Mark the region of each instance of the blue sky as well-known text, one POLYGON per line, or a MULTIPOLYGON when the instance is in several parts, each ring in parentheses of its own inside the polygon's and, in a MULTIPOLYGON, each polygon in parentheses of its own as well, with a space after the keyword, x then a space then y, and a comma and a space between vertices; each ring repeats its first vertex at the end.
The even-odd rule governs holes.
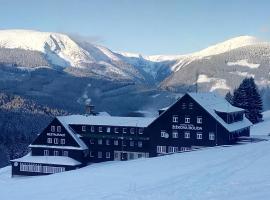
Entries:
POLYGON ((270 0, 194 0, 0 0, 1 9, 0 16, 0 29, 32 29, 46 31, 60 32, 74 34, 103 45, 113 50, 118 51, 136 52, 148 55, 157 54, 180 54, 192 52, 233 37, 244 35, 252 35, 263 39, 270 40, 270 0))

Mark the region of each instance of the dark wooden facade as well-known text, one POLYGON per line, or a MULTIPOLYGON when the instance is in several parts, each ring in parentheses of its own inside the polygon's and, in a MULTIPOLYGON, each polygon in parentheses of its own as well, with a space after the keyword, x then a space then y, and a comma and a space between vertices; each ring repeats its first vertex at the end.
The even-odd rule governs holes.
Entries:
MULTIPOLYGON (((178 152, 188 151, 198 147, 212 146, 233 144, 239 136, 249 136, 249 124, 241 126, 238 130, 233 124, 238 123, 242 123, 244 116, 244 111, 239 110, 227 112, 218 110, 212 113, 196 100, 190 94, 186 94, 171 106, 166 109, 159 111, 159 116, 145 125, 126 125, 112 124, 108 125, 106 122, 97 124, 93 123, 91 119, 96 116, 79 116, 78 119, 82 118, 87 119, 75 123, 55 118, 30 146, 31 150, 31 156, 67 156, 81 163, 80 165, 74 166, 60 166, 65 167, 65 171, 84 166, 90 163, 118 160, 127 160, 145 157, 153 157, 178 152)), ((20 172, 18 167, 14 168, 15 161, 14 160, 12 165, 13 171, 11 173, 21 175, 42 175, 47 173, 20 172)), ((69 115, 64 118, 68 119, 69 115)))

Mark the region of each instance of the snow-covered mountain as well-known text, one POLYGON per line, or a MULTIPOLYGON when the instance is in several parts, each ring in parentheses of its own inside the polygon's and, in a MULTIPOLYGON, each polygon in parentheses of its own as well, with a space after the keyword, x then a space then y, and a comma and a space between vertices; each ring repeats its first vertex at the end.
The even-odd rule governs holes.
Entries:
MULTIPOLYGON (((200 51, 184 55, 164 55, 146 56, 139 54, 115 52, 105 47, 84 41, 80 38, 72 37, 65 34, 27 30, 0 30, 0 66, 0 88, 15 93, 33 95, 38 99, 53 96, 60 99, 67 94, 62 92, 68 84, 71 95, 66 99, 76 99, 76 102, 82 102, 82 98, 78 95, 91 97, 91 95, 100 96, 105 91, 107 96, 115 97, 113 102, 117 102, 120 93, 125 96, 129 94, 145 94, 150 90, 156 92, 150 92, 148 97, 155 96, 167 91, 180 93, 195 89, 196 81, 200 91, 216 91, 224 93, 237 87, 244 77, 253 76, 260 87, 264 87, 270 85, 270 43, 261 41, 253 36, 240 36, 214 45, 200 51), (80 89, 70 82, 74 79, 79 83, 80 89), (18 71, 23 69, 29 72, 18 71), (54 91, 58 91, 57 96, 54 91)), ((142 109, 131 105, 137 105, 138 101, 130 103, 133 99, 125 98, 127 101, 126 106, 130 106, 134 109, 142 109)), ((106 101, 106 106, 101 102, 103 107, 110 106, 106 101)))

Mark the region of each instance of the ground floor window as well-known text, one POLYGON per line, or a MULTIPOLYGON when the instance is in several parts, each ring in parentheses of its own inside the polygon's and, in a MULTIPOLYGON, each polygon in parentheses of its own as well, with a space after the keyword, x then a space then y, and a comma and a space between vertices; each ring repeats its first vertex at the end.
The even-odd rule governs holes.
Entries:
POLYGON ((106 158, 110 158, 110 152, 106 152, 106 158))
POLYGON ((68 151, 63 151, 63 156, 64 156, 68 157, 68 151))
POLYGON ((50 173, 48 174, 55 173, 63 172, 65 171, 65 167, 46 166, 42 166, 41 164, 25 163, 20 163, 20 171, 25 172, 31 172, 46 173, 50 173))
POLYGON ((44 150, 44 156, 49 156, 49 150, 44 150))
POLYGON ((191 149, 188 147, 181 147, 181 151, 189 151, 191 149))
POLYGON ((209 140, 215 140, 215 134, 212 132, 210 132, 209 135, 209 140))
POLYGON ((202 133, 197 133, 197 139, 202 139, 202 133))
POLYGON ((174 147, 170 146, 168 148, 168 153, 173 153, 178 152, 178 147, 174 147))
POLYGON ((102 152, 98 152, 98 158, 102 158, 102 152))
POLYGON ((166 146, 157 146, 157 153, 166 153, 166 146))
POLYGON ((190 132, 186 132, 185 131, 184 136, 186 139, 190 138, 190 132))

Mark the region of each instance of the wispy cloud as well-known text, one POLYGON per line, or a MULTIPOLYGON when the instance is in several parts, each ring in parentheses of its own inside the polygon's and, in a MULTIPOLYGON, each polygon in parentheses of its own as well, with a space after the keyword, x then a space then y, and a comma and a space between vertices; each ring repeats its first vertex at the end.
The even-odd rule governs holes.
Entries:
POLYGON ((104 43, 104 38, 101 36, 88 36, 77 33, 64 33, 66 34, 71 38, 76 41, 81 42, 86 42, 91 44, 104 43))

